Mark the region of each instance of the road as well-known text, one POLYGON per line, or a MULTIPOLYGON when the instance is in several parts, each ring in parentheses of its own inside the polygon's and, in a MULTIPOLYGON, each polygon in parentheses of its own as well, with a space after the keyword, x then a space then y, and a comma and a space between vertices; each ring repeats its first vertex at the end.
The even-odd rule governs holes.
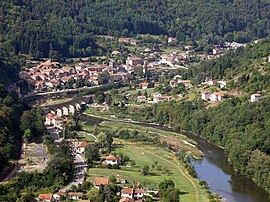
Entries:
POLYGON ((69 189, 70 189, 70 187, 74 185, 77 186, 83 182, 87 168, 87 166, 84 159, 83 158, 80 154, 76 154, 75 159, 75 169, 74 176, 72 182, 60 190, 60 191, 64 192, 69 189))

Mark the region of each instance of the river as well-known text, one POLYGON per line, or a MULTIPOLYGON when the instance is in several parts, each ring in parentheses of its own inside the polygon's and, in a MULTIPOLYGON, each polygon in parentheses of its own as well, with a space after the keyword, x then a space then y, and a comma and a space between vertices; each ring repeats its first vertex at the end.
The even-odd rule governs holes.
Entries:
MULTIPOLYGON (((224 153, 224 150, 212 144, 208 143, 202 139, 195 136, 191 134, 185 132, 181 132, 181 133, 198 142, 198 148, 206 155, 200 160, 192 160, 195 170, 199 179, 206 181, 209 186, 210 191, 218 194, 222 197, 224 201, 233 202, 270 202, 269 196, 263 189, 259 187, 251 180, 235 172, 228 162, 224 153)), ((163 126, 144 123, 133 123, 125 121, 125 123, 133 124, 142 126, 155 128, 167 131, 171 131, 175 132, 174 130, 163 126)), ((97 124, 105 120, 105 119, 82 115, 82 119, 89 124, 97 124)))

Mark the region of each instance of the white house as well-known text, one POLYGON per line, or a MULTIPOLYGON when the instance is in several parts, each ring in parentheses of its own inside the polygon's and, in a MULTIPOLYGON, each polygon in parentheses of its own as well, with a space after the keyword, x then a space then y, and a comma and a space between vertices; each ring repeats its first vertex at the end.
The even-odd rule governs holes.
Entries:
POLYGON ((143 62, 142 59, 138 57, 127 57, 126 62, 127 65, 134 66, 141 64, 142 66, 143 62))
POLYGON ((107 166, 108 165, 111 164, 109 165, 114 165, 119 164, 121 159, 120 158, 120 157, 112 155, 108 155, 110 156, 107 156, 105 161, 107 166))
POLYGON ((210 100, 211 101, 217 102, 215 101, 219 102, 223 101, 224 94, 219 92, 215 92, 211 94, 209 98, 210 100))
POLYGON ((206 101, 210 98, 211 94, 209 91, 202 91, 201 95, 201 99, 206 101))
POLYGON ((134 189, 134 198, 138 200, 138 199, 142 199, 144 195, 144 189, 140 188, 138 189, 134 189))
POLYGON ((57 107, 56 114, 60 117, 64 116, 63 115, 63 113, 62 109, 58 108, 57 107))
POLYGON ((121 197, 126 197, 132 199, 138 200, 143 198, 144 194, 144 189, 140 188, 139 189, 127 188, 123 188, 121 191, 121 197))
POLYGON ((68 108, 64 106, 62 109, 63 114, 64 116, 68 116, 69 114, 69 109, 68 108))
POLYGON ((145 82, 140 84, 142 89, 147 89, 148 87, 148 83, 145 82))
POLYGON ((75 106, 76 110, 80 110, 81 109, 81 105, 78 103, 76 103, 75 106))
POLYGON ((81 192, 69 192, 68 195, 68 199, 77 200, 81 199, 83 195, 83 193, 81 192))
POLYGON ((65 192, 60 192, 62 191, 58 192, 54 194, 53 193, 53 198, 55 202, 60 202, 61 201, 61 197, 64 197, 65 196, 65 192))
POLYGON ((62 118, 57 115, 55 115, 52 119, 52 125, 57 128, 61 128, 60 129, 62 128, 63 118, 62 118))
POLYGON ((75 108, 73 105, 69 105, 69 113, 74 114, 75 114, 76 109, 75 108))
POLYGON ((134 189, 130 188, 123 188, 121 191, 121 197, 127 197, 131 199, 133 199, 133 197, 134 189))
POLYGON ((252 94, 250 100, 251 102, 255 102, 259 100, 261 97, 261 95, 259 94, 252 94))
POLYGON ((88 142, 84 141, 82 143, 81 141, 77 147, 77 153, 81 154, 84 153, 84 152, 86 148, 89 144, 88 142))
POLYGON ((52 125, 52 122, 54 115, 50 113, 48 113, 45 118, 45 125, 52 125))
POLYGON ((220 88, 222 88, 226 87, 226 83, 227 85, 226 81, 217 81, 217 83, 218 83, 220 88))

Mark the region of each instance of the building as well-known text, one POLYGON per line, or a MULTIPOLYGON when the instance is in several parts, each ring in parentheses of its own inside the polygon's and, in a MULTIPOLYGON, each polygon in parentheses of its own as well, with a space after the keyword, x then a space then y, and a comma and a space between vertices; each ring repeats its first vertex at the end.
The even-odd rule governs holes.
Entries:
POLYGON ((40 194, 38 197, 38 201, 41 202, 52 202, 53 197, 52 194, 40 194))
POLYGON ((120 199, 119 202, 134 202, 134 199, 131 199, 127 197, 124 197, 120 199))
POLYGON ((102 178, 98 177, 96 178, 95 178, 94 182, 94 186, 95 188, 99 188, 100 185, 108 185, 109 183, 109 178, 102 178))
POLYGON ((121 191, 121 197, 126 197, 132 199, 138 200, 143 198, 144 194, 144 189, 138 188, 140 189, 127 188, 123 188, 121 191))
POLYGON ((134 66, 138 65, 142 65, 143 64, 143 60, 141 58, 137 57, 127 57, 126 61, 126 65, 134 66))
POLYGON ((56 110, 56 114, 60 117, 64 116, 63 115, 63 113, 62 109, 58 108, 56 110))
POLYGON ((203 100, 208 101, 211 95, 211 93, 210 92, 206 90, 207 91, 202 91, 201 94, 201 99, 203 100))
POLYGON ((69 105, 69 113, 74 114, 75 114, 76 110, 75 106, 71 105, 69 105))
POLYGON ((82 143, 81 141, 77 147, 77 153, 81 154, 84 153, 84 152, 86 148, 89 144, 88 142, 84 141, 82 143))
POLYGON ((250 100, 250 102, 254 102, 258 101, 261 97, 261 95, 259 94, 252 94, 250 100))
POLYGON ((110 156, 107 156, 105 161, 106 163, 106 165, 115 165, 120 163, 121 159, 120 157, 112 155, 108 155, 110 156))
POLYGON ((69 192, 68 195, 68 199, 75 200, 81 199, 83 195, 83 193, 81 192, 69 192))
POLYGON ((224 95, 223 93, 219 92, 215 92, 211 94, 209 98, 211 100, 209 101, 219 102, 223 101, 224 95))
POLYGON ((57 115, 55 115, 52 119, 52 125, 57 128, 61 129, 62 127, 63 122, 63 118, 62 118, 57 115))
POLYGON ((137 102, 138 102, 142 103, 147 101, 147 100, 146 96, 138 96, 137 98, 137 102))
POLYGON ((64 116, 68 116, 69 114, 69 109, 67 107, 63 107, 62 110, 64 116))
POLYGON ((59 202, 63 199, 61 198, 65 198, 65 194, 66 196, 65 192, 60 192, 62 191, 58 192, 54 194, 53 195, 54 202, 59 202))
POLYGON ((45 118, 45 125, 52 125, 53 123, 52 124, 53 117, 56 115, 49 113, 48 113, 45 118))
POLYGON ((146 82, 142 83, 140 85, 142 89, 147 89, 148 87, 148 83, 146 82))

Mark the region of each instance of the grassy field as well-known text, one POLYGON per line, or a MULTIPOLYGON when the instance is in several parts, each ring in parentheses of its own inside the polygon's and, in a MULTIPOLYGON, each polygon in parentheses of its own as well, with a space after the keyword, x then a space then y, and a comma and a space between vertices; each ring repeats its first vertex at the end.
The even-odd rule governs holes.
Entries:
POLYGON ((64 99, 59 99, 51 100, 53 99, 48 100, 44 103, 40 106, 44 106, 42 107, 47 106, 55 105, 68 102, 74 99, 75 98, 62 98, 64 99))
POLYGON ((181 191, 180 200, 184 202, 199 201, 205 201, 205 191, 201 190, 200 186, 198 184, 198 180, 190 177, 185 170, 183 166, 179 162, 176 158, 174 154, 163 149, 163 148, 151 146, 136 142, 130 142, 122 140, 114 140, 114 145, 113 152, 117 153, 121 153, 128 156, 131 160, 135 161, 136 165, 132 167, 130 166, 122 166, 120 170, 116 170, 103 168, 93 168, 89 169, 88 174, 88 179, 92 182, 95 177, 109 177, 113 175, 117 178, 122 179, 126 179, 130 185, 137 184, 139 183, 145 188, 153 189, 158 190, 158 184, 162 181, 166 179, 172 179, 176 185, 181 191), (147 164, 150 168, 150 172, 147 176, 143 176, 140 172, 140 169, 147 164), (157 162, 154 167, 155 162, 157 162))

